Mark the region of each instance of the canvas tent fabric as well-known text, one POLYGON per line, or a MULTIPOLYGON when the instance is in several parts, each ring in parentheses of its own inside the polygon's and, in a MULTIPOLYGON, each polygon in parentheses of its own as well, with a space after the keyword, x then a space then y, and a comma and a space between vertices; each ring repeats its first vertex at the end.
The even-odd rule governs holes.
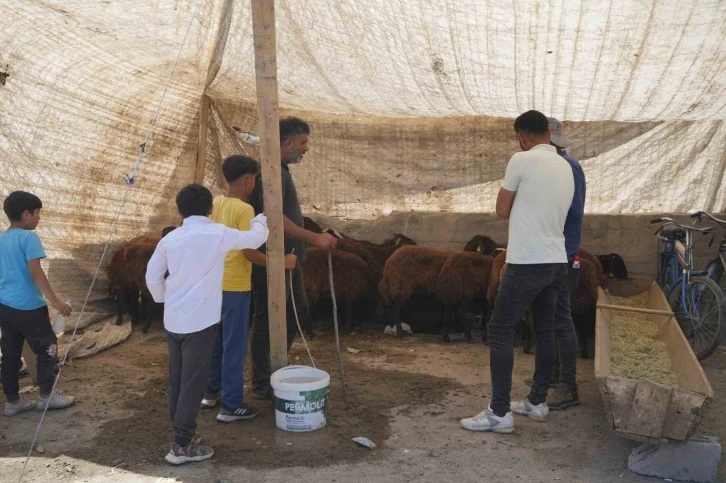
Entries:
MULTIPOLYGON (((394 211, 491 212, 509 155, 519 150, 511 128, 512 118, 532 107, 564 121, 566 135, 575 142, 571 153, 582 160, 588 180, 588 213, 682 212, 697 209, 723 211, 726 158, 726 2, 715 0, 631 0, 546 2, 539 0, 433 0, 425 2, 393 2, 386 0, 278 0, 276 6, 280 105, 283 111, 311 120, 313 135, 305 164, 293 168, 305 211, 333 216, 370 219, 394 211)), ((139 172, 112 240, 116 242, 178 221, 172 200, 179 188, 195 179, 201 95, 210 99, 204 182, 218 192, 222 186, 218 167, 223 156, 239 151, 257 155, 256 148, 240 141, 230 126, 257 131, 253 42, 250 2, 228 0, 118 1, 106 0, 0 0, 0 196, 20 188, 36 192, 46 203, 39 232, 48 250, 51 279, 62 280, 68 291, 85 290, 126 190, 122 175, 130 173, 189 24, 188 36, 139 172)))

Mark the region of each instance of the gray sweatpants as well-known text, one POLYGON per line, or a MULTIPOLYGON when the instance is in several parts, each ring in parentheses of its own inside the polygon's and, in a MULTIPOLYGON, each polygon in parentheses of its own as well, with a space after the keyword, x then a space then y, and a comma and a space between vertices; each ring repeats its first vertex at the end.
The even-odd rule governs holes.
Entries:
POLYGON ((170 400, 170 415, 173 427, 173 441, 183 447, 189 445, 196 433, 196 418, 209 380, 211 367, 211 358, 215 340, 216 324, 201 331, 187 334, 178 334, 166 331, 166 336, 169 354, 170 400))

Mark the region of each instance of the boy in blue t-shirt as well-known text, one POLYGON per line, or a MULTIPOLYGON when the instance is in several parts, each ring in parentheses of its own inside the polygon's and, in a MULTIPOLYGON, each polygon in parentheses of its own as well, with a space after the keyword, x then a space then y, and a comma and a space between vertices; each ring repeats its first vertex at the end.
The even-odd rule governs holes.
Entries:
POLYGON ((74 397, 61 395, 57 390, 51 395, 55 377, 55 367, 57 363, 57 338, 51 326, 47 304, 44 296, 53 307, 66 317, 70 315, 71 307, 57 298, 40 264, 40 260, 46 257, 39 237, 33 232, 40 221, 41 200, 31 193, 17 191, 10 194, 4 201, 4 211, 10 222, 8 230, 0 234, 0 349, 2 356, 0 363, 0 378, 7 401, 4 412, 5 416, 13 416, 31 409, 62 409, 74 403, 74 397), (22 399, 19 394, 19 376, 22 350, 25 340, 37 357, 37 382, 40 388, 40 396, 37 402, 22 399))

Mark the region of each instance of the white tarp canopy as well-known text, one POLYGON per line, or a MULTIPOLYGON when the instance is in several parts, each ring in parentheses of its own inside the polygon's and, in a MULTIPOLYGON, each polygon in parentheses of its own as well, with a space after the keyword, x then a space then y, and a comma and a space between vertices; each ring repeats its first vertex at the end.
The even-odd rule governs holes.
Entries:
MULTIPOLYGON (((311 120, 313 135, 306 163, 294 170, 305 209, 334 216, 373 217, 394 210, 491 212, 507 158, 518 149, 511 130, 511 118, 532 107, 565 121, 565 131, 575 142, 571 153, 582 159, 589 182, 587 211, 595 214, 726 209, 723 174, 726 166, 726 2, 715 0, 600 0, 549 2, 538 0, 432 0, 425 2, 393 2, 386 0, 280 0, 276 1, 280 103, 283 109, 311 120)), ((16 189, 29 189, 43 198, 46 207, 41 229, 57 277, 96 261, 126 188, 121 176, 131 170, 188 26, 188 35, 131 196, 121 216, 116 238, 126 238, 174 221, 173 194, 195 178, 200 98, 204 91, 212 101, 207 146, 206 184, 217 187, 220 157, 249 148, 235 139, 230 126, 256 131, 253 38, 248 0, 135 0, 0 0, 0 196, 16 189)))

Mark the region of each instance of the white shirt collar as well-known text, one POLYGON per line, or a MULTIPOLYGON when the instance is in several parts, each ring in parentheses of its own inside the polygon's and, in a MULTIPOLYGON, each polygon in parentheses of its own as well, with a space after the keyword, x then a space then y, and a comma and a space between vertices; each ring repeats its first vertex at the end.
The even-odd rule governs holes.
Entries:
POLYGON ((184 219, 183 222, 184 225, 189 224, 203 223, 202 224, 214 223, 212 220, 207 217, 203 216, 191 216, 184 219))
POLYGON ((531 148, 530 150, 535 150, 539 149, 548 150, 556 153, 557 152, 556 147, 550 144, 538 144, 531 148))

